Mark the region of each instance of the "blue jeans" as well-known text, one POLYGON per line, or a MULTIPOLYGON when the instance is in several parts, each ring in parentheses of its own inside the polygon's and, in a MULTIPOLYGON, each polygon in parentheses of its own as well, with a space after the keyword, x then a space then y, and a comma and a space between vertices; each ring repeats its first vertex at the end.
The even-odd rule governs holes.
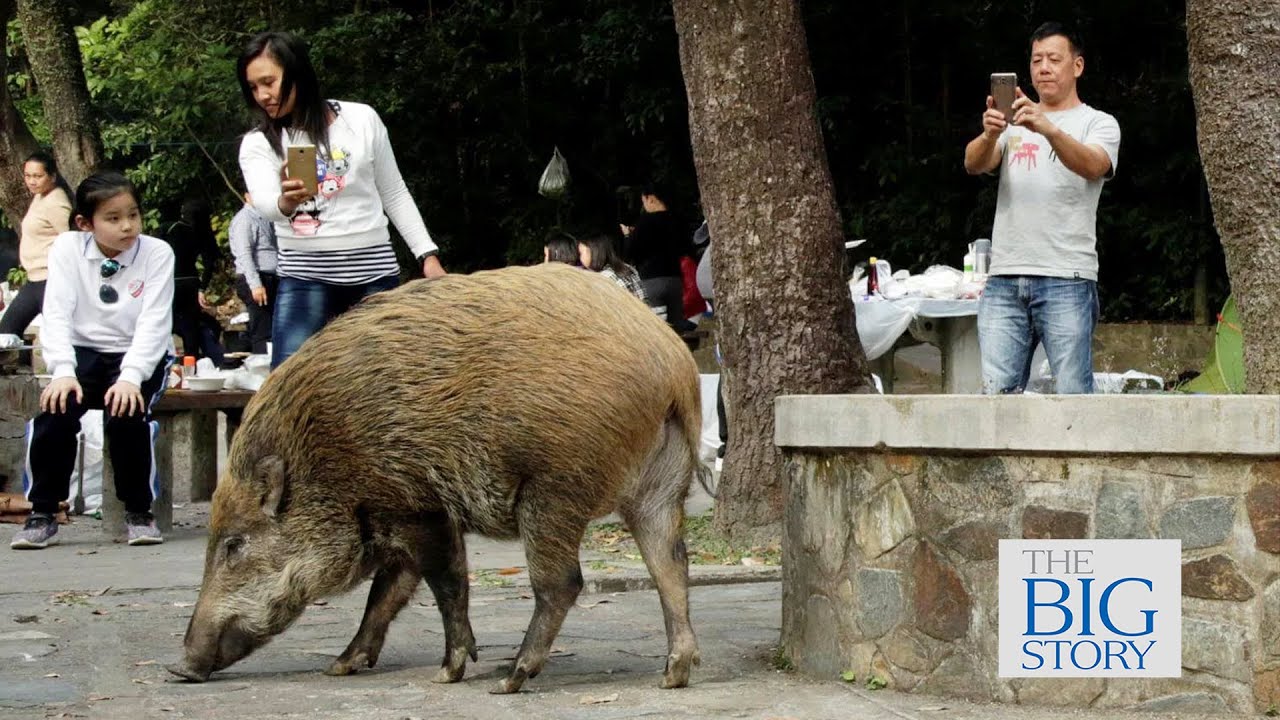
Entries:
POLYGON ((1055 383, 1055 391, 1060 394, 1085 394, 1093 392, 1092 340, 1099 313, 1096 283, 1092 280, 1035 276, 993 276, 988 279, 979 305, 978 326, 984 394, 1022 393, 1030 378, 1032 356, 1037 343, 1043 344, 1055 383))
POLYGON ((275 300, 272 324, 272 368, 278 367, 297 351, 307 339, 319 331, 331 320, 344 312, 369 295, 397 287, 400 281, 394 274, 359 285, 339 285, 290 277, 280 277, 275 300))

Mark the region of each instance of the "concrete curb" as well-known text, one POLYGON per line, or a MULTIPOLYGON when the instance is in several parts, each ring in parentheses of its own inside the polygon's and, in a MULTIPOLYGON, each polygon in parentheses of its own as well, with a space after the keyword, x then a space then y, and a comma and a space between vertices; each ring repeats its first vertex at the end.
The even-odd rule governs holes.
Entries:
MULTIPOLYGON (((755 583, 781 581, 781 566, 742 567, 730 566, 691 566, 689 586, 693 587, 755 583)), ((601 594, 619 592, 645 591, 654 589, 655 585, 652 578, 646 571, 621 574, 593 574, 585 576, 583 594, 601 594)))

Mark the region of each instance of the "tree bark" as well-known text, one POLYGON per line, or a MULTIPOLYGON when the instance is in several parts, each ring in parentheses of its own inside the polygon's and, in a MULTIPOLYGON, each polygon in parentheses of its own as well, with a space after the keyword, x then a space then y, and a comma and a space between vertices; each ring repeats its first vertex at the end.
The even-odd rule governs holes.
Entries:
POLYGON ((782 456, 774 446, 774 399, 778 395, 865 392, 871 387, 866 360, 855 330, 854 311, 844 272, 843 235, 815 106, 816 96, 800 9, 795 0, 673 0, 682 68, 688 96, 692 144, 703 205, 714 245, 713 267, 719 340, 724 360, 724 394, 729 416, 729 441, 715 509, 716 526, 738 538, 776 530, 784 504, 782 456))
MULTIPOLYGON (((31 198, 23 180, 23 160, 37 149, 37 144, 29 129, 17 110, 5 82, 0 82, 0 207, 12 227, 17 228, 25 214, 31 198)), ((6 28, 16 9, 13 0, 0 0, 0 28, 6 28)), ((7 56, 7 33, 0 33, 0 78, 8 77, 7 56)))
POLYGON ((1187 27, 1191 83, 1196 112, 1199 148, 1216 225, 1220 235, 1231 285, 1243 324, 1246 388, 1249 393, 1280 394, 1280 283, 1276 279, 1280 269, 1280 164, 1280 77, 1274 72, 1274 59, 1280 56, 1280 5, 1254 0, 1187 0, 1187 27))
POLYGON ((68 4, 61 0, 16 0, 28 59, 40 93, 46 122, 49 126, 60 171, 73 188, 96 169, 103 157, 102 143, 98 125, 92 110, 77 38, 66 12, 68 4))

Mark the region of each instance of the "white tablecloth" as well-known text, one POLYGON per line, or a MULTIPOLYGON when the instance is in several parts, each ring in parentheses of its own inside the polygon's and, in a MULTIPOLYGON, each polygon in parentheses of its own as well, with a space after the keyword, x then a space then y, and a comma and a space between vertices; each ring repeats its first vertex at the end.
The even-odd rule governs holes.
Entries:
POLYGON ((913 296, 890 300, 878 299, 865 301, 855 298, 856 323, 859 336, 868 360, 874 360, 887 352, 907 329, 915 317, 956 317, 977 315, 979 300, 950 300, 913 296))

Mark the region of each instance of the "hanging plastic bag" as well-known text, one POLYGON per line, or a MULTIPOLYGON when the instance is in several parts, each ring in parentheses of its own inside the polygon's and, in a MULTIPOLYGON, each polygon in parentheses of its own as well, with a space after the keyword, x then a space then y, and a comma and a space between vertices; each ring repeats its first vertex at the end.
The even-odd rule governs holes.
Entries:
POLYGON ((545 169, 538 184, 538 191, 540 195, 553 199, 559 199, 565 197, 570 181, 570 175, 567 163, 556 146, 552 157, 545 169))

